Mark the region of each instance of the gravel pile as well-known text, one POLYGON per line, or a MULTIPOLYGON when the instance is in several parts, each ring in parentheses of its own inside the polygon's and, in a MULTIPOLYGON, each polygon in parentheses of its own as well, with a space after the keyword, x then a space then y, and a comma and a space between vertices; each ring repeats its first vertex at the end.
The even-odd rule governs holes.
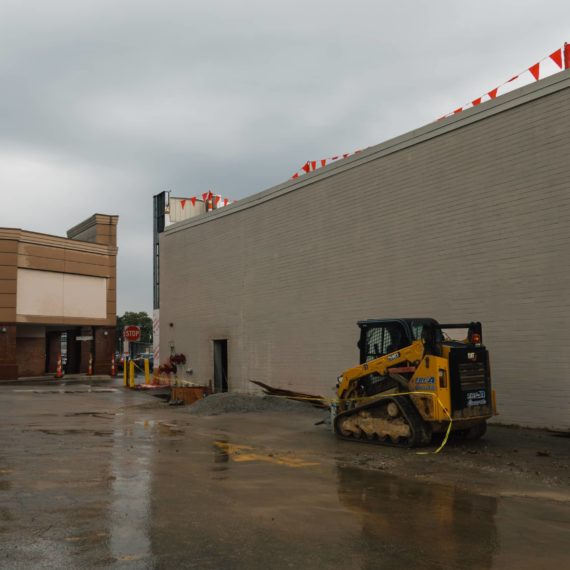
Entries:
POLYGON ((233 393, 226 392, 211 395, 187 407, 188 412, 197 415, 216 415, 226 413, 242 413, 272 411, 306 411, 312 409, 310 405, 305 403, 286 399, 282 397, 262 395, 256 395, 233 393))

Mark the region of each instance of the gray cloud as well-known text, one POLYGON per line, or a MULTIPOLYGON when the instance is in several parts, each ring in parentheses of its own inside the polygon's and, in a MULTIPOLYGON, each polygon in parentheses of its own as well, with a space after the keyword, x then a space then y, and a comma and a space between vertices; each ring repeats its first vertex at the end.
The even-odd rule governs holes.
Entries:
POLYGON ((151 309, 151 195, 167 188, 180 195, 196 195, 211 188, 232 198, 240 198, 285 180, 306 161, 372 145, 422 125, 491 88, 552 51, 567 39, 570 6, 565 1, 408 1, 394 2, 370 1, 206 2, 180 1, 5 1, 0 4, 0 190, 3 199, 0 224, 59 234, 95 211, 120 214, 119 310, 151 309))

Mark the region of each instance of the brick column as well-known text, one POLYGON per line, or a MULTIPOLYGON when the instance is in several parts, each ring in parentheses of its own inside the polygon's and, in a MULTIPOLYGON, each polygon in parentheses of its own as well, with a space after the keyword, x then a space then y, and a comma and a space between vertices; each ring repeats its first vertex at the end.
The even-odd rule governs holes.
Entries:
POLYGON ((18 369, 16 355, 16 325, 4 324, 0 323, 0 380, 14 379, 18 377, 18 369))
POLYGON ((94 327, 94 341, 95 345, 94 368, 94 373, 108 375, 111 373, 111 360, 115 352, 115 343, 116 327, 94 327))

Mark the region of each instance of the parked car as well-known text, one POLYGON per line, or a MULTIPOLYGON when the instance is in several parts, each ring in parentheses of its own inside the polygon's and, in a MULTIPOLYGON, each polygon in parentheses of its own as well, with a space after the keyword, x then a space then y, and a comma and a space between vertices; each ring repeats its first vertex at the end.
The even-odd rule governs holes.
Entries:
POLYGON ((116 351, 118 352, 115 352, 115 362, 117 371, 123 371, 124 363, 124 355, 120 352, 116 351))

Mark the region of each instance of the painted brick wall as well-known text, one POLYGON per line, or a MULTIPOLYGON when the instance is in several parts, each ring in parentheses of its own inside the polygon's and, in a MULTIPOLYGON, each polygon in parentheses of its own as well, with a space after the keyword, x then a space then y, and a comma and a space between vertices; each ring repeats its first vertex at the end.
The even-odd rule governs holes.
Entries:
POLYGON ((338 372, 358 362, 356 321, 365 318, 399 316, 430 316, 442 321, 482 320, 485 342, 490 349, 501 422, 570 429, 570 352, 567 345, 570 328, 570 228, 570 83, 562 89, 488 117, 482 110, 480 120, 331 176, 314 176, 308 185, 246 209, 167 232, 161 239, 161 354, 168 354, 170 341, 188 356, 195 382, 213 379, 212 339, 228 338, 230 389, 253 392, 249 378, 281 387, 331 395, 338 372))

